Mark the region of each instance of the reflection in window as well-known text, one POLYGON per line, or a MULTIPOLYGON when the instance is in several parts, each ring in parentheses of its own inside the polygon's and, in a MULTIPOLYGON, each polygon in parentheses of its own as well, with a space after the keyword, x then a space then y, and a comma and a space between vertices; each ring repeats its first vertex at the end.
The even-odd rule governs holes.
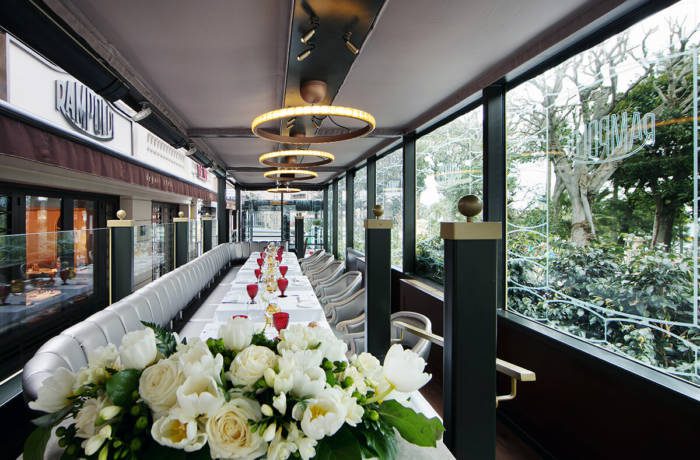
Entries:
POLYGON ((401 268, 403 259, 402 242, 403 218, 403 151, 399 149, 383 157, 376 162, 376 203, 382 205, 384 209, 383 219, 392 219, 391 242, 391 249, 392 265, 401 268))
POLYGON ((445 125, 419 138, 416 143, 416 212, 416 269, 418 274, 442 283, 444 251, 439 229, 441 221, 455 221, 464 219, 457 210, 457 203, 462 196, 472 193, 482 198, 482 108, 478 107, 445 125))
POLYGON ((333 189, 332 185, 328 185, 328 220, 327 225, 328 237, 328 241, 329 247, 332 253, 333 247, 333 233, 334 229, 333 222, 333 218, 335 210, 333 205, 334 201, 333 189))
POLYGON ((507 98, 508 238, 508 309, 668 373, 700 384, 698 308, 697 209, 698 190, 696 113, 697 58, 700 35, 697 2, 682 1, 510 91, 507 98))
POLYGON ((346 251, 346 178, 344 177, 338 181, 338 255, 340 259, 344 259, 346 251))
POLYGON ((364 223, 367 217, 367 168, 364 167, 356 172, 354 179, 354 189, 353 232, 353 247, 359 251, 364 251, 365 234, 364 223))

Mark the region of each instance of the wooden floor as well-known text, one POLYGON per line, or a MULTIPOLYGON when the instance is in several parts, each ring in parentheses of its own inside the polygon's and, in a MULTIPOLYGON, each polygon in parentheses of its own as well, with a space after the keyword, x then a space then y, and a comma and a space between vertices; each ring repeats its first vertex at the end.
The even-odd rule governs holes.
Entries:
MULTIPOLYGON (((496 444, 496 459, 501 460, 539 460, 543 458, 530 446, 519 437, 510 427, 498 420, 496 429, 497 433, 496 444)), ((442 383, 433 374, 433 380, 420 391, 423 395, 442 417, 442 383)))

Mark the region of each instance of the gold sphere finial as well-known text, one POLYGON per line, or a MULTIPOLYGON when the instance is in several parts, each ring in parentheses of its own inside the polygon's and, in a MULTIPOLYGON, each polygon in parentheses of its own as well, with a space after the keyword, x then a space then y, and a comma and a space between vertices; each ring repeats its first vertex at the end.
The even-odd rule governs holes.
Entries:
POLYGON ((208 211, 206 214, 205 212, 205 217, 211 217, 211 215, 208 211))
POLYGON ((477 215, 482 211, 483 207, 482 203, 479 198, 475 195, 466 195, 459 199, 458 208, 459 212, 467 218, 467 222, 472 222, 472 218, 477 215))
POLYGON ((184 212, 183 211, 179 211, 178 213, 178 217, 181 218, 185 217, 184 216, 184 212))
POLYGON ((384 210, 381 204, 375 204, 372 210, 374 215, 376 219, 378 219, 384 214, 384 210))
POLYGON ((116 215, 119 220, 123 220, 126 218, 127 214, 125 210, 121 209, 116 212, 116 215))

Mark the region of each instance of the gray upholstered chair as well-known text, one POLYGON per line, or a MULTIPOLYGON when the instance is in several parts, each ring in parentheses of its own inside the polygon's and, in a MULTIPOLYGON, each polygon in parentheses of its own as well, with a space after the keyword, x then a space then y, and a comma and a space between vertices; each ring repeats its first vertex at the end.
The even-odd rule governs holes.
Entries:
POLYGON ((308 257, 300 259, 299 262, 301 268, 303 269, 312 264, 321 256, 325 254, 325 250, 323 249, 319 249, 312 254, 308 257))
POLYGON ((324 254, 317 259, 317 261, 310 265, 309 265, 302 269, 303 274, 308 277, 315 275, 321 271, 327 266, 334 261, 334 256, 330 254, 324 254))
POLYGON ((328 282, 332 281, 341 275, 345 270, 345 265, 343 261, 336 260, 338 261, 333 261, 321 270, 317 272, 309 274, 308 277, 311 284, 314 288, 323 282, 328 282))
POLYGON ((314 290, 322 305, 329 303, 334 298, 340 298, 353 293, 358 289, 359 289, 362 281, 362 274, 358 271, 351 271, 343 274, 334 279, 327 282, 320 282, 314 290))
POLYGON ((357 317, 365 311, 364 289, 360 289, 352 295, 337 302, 332 302, 325 305, 324 310, 329 324, 333 327, 338 323, 345 320, 357 317))

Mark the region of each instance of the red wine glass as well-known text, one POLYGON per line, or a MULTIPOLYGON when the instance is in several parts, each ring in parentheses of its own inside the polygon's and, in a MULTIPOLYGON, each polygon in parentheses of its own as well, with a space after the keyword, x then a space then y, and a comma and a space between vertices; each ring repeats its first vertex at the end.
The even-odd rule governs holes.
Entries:
POLYGON ((274 326, 277 330, 279 332, 287 327, 289 322, 289 312, 278 312, 273 314, 273 322, 274 326))
POLYGON ((262 267, 264 260, 263 258, 258 258, 256 261, 260 269, 261 267, 262 269, 262 267))
POLYGON ((259 268, 258 268, 254 270, 254 272, 257 282, 260 282, 261 277, 262 273, 262 270, 259 268))
POLYGON ((280 265, 279 268, 279 270, 282 276, 282 278, 285 278, 288 271, 288 266, 286 265, 280 265))
POLYGON ((255 300, 254 299, 258 292, 258 285, 255 283, 251 284, 246 284, 246 289, 248 294, 251 299, 250 304, 255 304, 255 300))
POLYGON ((278 280, 277 278, 277 283, 278 287, 282 294, 278 297, 283 297, 281 298, 287 297, 284 293, 288 286, 289 281, 285 278, 279 278, 278 280))

